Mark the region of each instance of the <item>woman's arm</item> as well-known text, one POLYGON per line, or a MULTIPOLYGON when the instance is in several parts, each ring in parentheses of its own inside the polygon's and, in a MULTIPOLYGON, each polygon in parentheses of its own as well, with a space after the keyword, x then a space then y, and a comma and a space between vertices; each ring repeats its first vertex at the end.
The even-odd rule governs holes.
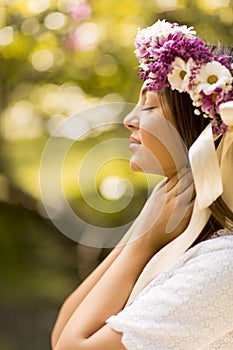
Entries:
POLYGON ((192 208, 192 204, 190 204, 190 190, 192 194, 192 188, 190 178, 186 172, 178 182, 178 179, 173 179, 167 182, 163 181, 153 193, 149 200, 149 205, 147 204, 140 215, 141 220, 134 227, 135 240, 123 248, 119 248, 117 255, 113 252, 110 265, 100 278, 96 278, 95 283, 90 282, 91 289, 87 295, 77 293, 77 308, 66 324, 55 347, 52 347, 56 350, 101 349, 105 348, 114 349, 124 349, 120 340, 120 334, 111 330, 109 326, 105 325, 105 322, 108 317, 119 312, 124 306, 136 281, 149 259, 162 247, 184 230, 189 220, 192 208), (168 235, 167 233, 167 223, 177 203, 178 198, 183 200, 178 201, 185 209, 185 214, 179 225, 168 235), (163 197, 163 207, 160 211, 155 223, 150 222, 152 211, 156 217, 156 203, 160 202, 163 197), (144 225, 146 228, 146 233, 141 231, 144 225))
POLYGON ((51 342, 54 349, 58 339, 66 324, 72 315, 79 305, 96 284, 118 256, 123 249, 123 245, 127 243, 134 229, 135 222, 119 243, 99 265, 85 280, 64 302, 60 311, 52 332, 51 342))
POLYGON ((76 288, 72 294, 66 299, 61 308, 52 332, 51 341, 53 349, 54 348, 66 324, 72 315, 79 305, 96 284, 112 264, 118 256, 122 251, 124 246, 132 239, 132 235, 136 240, 136 232, 140 232, 137 234, 140 236, 142 230, 141 225, 142 227, 143 222, 148 221, 143 217, 148 217, 148 208, 145 206, 137 218, 124 236, 118 244, 111 252, 99 265, 85 280, 81 285, 76 288), (138 229, 135 228, 138 227, 138 229))
MULTIPOLYGON (((96 334, 101 328, 105 326, 105 322, 108 317, 120 311, 124 306, 137 279, 149 259, 153 256, 155 248, 151 246, 151 242, 146 236, 142 236, 141 238, 126 246, 114 261, 102 277, 78 307, 66 325, 55 347, 56 350, 85 349, 85 343, 89 344, 88 349, 96 349, 97 344, 95 344, 96 334)), ((99 344, 101 349, 102 343, 99 344)), ((106 347, 108 349, 112 347, 106 347)))
POLYGON ((54 348, 66 324, 72 315, 79 305, 103 275, 109 267, 119 254, 122 248, 115 248, 105 259, 85 280, 65 301, 60 309, 59 314, 53 329, 51 338, 52 348, 54 348))

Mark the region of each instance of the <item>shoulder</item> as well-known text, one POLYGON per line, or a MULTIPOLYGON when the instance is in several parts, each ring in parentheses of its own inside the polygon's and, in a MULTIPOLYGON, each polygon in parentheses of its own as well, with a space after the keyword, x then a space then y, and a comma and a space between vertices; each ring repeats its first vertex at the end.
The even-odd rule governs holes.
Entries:
POLYGON ((206 301, 211 302, 217 299, 221 305, 226 304, 229 298, 233 300, 230 295, 230 292, 233 288, 233 236, 215 238, 202 242, 191 248, 172 265, 152 280, 141 292, 138 296, 135 301, 141 300, 146 302, 151 301, 155 302, 164 299, 164 295, 169 298, 165 300, 174 300, 175 297, 178 300, 188 300, 189 304, 195 306, 198 304, 201 305, 206 301))
POLYGON ((203 268, 203 272, 212 272, 214 276, 220 272, 223 273, 228 273, 233 274, 233 235, 228 235, 209 239, 198 244, 185 253, 178 263, 178 265, 186 267, 187 269, 191 268, 195 269, 203 268))
POLYGON ((152 281, 152 285, 164 283, 169 280, 176 281, 180 277, 183 281, 188 280, 192 280, 193 283, 190 285, 190 289, 195 289, 195 286, 199 284, 204 288, 208 288, 208 284, 213 284, 216 290, 218 282, 221 286, 222 282, 232 283, 233 288, 233 235, 229 235, 210 239, 202 242, 191 248, 172 265, 152 281))

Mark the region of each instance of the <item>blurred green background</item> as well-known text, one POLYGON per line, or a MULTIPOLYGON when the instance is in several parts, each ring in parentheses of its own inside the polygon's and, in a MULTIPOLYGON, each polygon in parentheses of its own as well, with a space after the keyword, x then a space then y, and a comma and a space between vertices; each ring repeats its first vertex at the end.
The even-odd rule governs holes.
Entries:
MULTIPOLYGON (((104 257, 110 249, 98 249, 79 246, 60 232, 47 217, 41 201, 39 182, 40 162, 44 147, 54 130, 72 115, 81 113, 77 121, 77 128, 83 135, 79 142, 75 140, 74 130, 66 129, 58 138, 74 140, 65 161, 62 179, 67 200, 88 222, 109 227, 125 224, 134 219, 146 199, 147 191, 159 178, 151 176, 149 183, 145 176, 133 173, 129 168, 128 162, 121 159, 115 159, 102 166, 96 179, 98 193, 110 203, 117 199, 114 187, 122 178, 133 184, 135 196, 127 208, 116 213, 104 215, 86 205, 77 182, 77 172, 83 159, 93 147, 111 139, 128 138, 128 132, 119 124, 110 128, 96 128, 91 134, 84 131, 95 127, 95 118, 85 118, 83 111, 93 109, 102 104, 135 103, 141 83, 137 76, 137 62, 133 52, 133 41, 138 27, 149 26, 159 18, 194 26, 201 38, 211 43, 219 42, 232 47, 233 4, 231 0, 124 0, 94 0, 90 1, 74 0, 0 0, 0 121, 1 125, 0 136, 0 266, 1 271, 0 308, 0 350, 34 350, 49 349, 50 332, 61 302, 104 257)), ((98 208, 94 185, 87 182, 83 185, 86 198, 93 198, 98 208)), ((126 184, 120 195, 126 196, 128 188, 126 184)), ((102 154, 95 154, 101 165, 102 154)), ((103 122, 108 122, 103 115, 103 122)))

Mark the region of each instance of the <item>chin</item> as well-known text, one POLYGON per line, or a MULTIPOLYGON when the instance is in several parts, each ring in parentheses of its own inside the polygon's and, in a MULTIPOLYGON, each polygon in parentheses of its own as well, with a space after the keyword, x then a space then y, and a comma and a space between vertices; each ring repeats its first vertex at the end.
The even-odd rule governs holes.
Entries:
POLYGON ((139 164, 134 163, 136 162, 130 161, 130 166, 131 170, 132 170, 136 172, 145 172, 137 165, 139 164))
MULTIPOLYGON (((153 174, 158 175, 167 176, 167 172, 165 172, 159 167, 153 165, 155 164, 151 164, 151 166, 146 166, 142 164, 142 166, 139 166, 136 162, 132 161, 130 161, 130 166, 131 170, 136 171, 134 172, 139 172, 149 174, 153 174)), ((168 172, 169 174, 171 173, 169 172, 168 172)))
POLYGON ((168 169, 160 169, 162 168, 157 165, 152 163, 149 167, 147 163, 147 166, 144 165, 140 166, 135 162, 131 160, 130 161, 130 167, 132 171, 138 172, 150 174, 159 175, 165 177, 171 178, 177 171, 178 170, 174 168, 168 169))

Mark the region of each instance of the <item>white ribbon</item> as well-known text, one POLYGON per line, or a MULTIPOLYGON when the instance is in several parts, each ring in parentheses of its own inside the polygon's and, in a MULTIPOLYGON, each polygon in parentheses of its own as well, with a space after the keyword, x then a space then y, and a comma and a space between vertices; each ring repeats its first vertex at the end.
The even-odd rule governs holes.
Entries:
POLYGON ((189 151, 189 157, 195 186, 196 194, 196 199, 199 205, 199 208, 202 209, 206 208, 221 195, 222 191, 223 191, 221 177, 221 173, 218 159, 213 140, 212 127, 210 123, 199 137, 197 141, 192 145, 189 151))
POLYGON ((220 165, 222 181, 223 189, 222 197, 225 202, 233 213, 233 101, 229 101, 220 105, 220 111, 221 117, 223 121, 228 127, 228 132, 224 135, 222 144, 219 150, 220 152, 220 165))
POLYGON ((216 151, 213 137, 211 124, 208 125, 191 147, 189 151, 189 157, 196 190, 196 198, 192 215, 189 225, 184 232, 157 253, 152 258, 145 267, 138 279, 128 300, 127 305, 131 303, 142 289, 155 277, 180 257, 192 244, 201 232, 208 220, 211 214, 208 208, 221 194, 228 207, 233 211, 233 101, 224 102, 220 107, 220 112, 223 122, 228 126, 228 130, 221 141, 217 151, 216 151))
POLYGON ((193 174, 196 191, 196 199, 198 202, 200 209, 209 207, 221 194, 230 208, 232 208, 232 204, 233 197, 232 193, 233 177, 232 179, 233 171, 233 166, 232 157, 233 151, 229 152, 230 147, 233 143, 233 101, 229 101, 220 105, 220 111, 223 122, 228 126, 228 132, 223 137, 223 139, 216 152, 214 142, 212 135, 211 125, 208 125, 206 129, 202 133, 196 142, 192 146, 189 152, 189 156, 193 174), (227 185, 228 190, 225 189, 227 185))

